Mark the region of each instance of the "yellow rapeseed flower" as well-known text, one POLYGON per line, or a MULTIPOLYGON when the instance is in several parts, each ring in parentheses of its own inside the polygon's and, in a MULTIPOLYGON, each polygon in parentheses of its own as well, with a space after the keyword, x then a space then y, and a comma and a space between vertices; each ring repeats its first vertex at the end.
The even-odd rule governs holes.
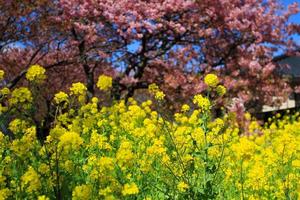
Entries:
POLYGON ((204 80, 205 84, 209 86, 210 87, 216 87, 218 85, 219 81, 218 77, 214 74, 207 74, 204 78, 204 80))
POLYGON ((7 111, 9 109, 7 107, 3 106, 0 104, 0 114, 1 114, 7 111))
POLYGON ((160 101, 164 99, 165 95, 163 91, 161 91, 157 85, 153 83, 154 84, 150 84, 148 87, 148 92, 149 90, 150 94, 154 95, 154 98, 160 101))
POLYGON ((0 70, 0 79, 1 81, 4 77, 5 73, 3 70, 0 70))
POLYGON ((25 87, 21 87, 16 89, 12 92, 11 97, 9 100, 10 105, 12 106, 25 103, 29 103, 32 102, 33 99, 31 91, 27 88, 25 87))
POLYGON ((149 92, 153 94, 154 93, 158 91, 159 89, 159 88, 154 82, 152 85, 151 83, 148 87, 149 92))
POLYGON ((227 90, 225 89, 227 88, 222 85, 218 85, 216 88, 216 91, 219 96, 224 96, 222 95, 226 94, 227 90))
POLYGON ((155 94, 155 99, 159 100, 163 100, 165 96, 164 92, 160 91, 157 91, 155 94))
POLYGON ((34 65, 30 66, 26 74, 26 79, 33 82, 39 83, 43 82, 46 78, 45 72, 47 71, 41 66, 36 64, 37 65, 34 65))
POLYGON ((27 127, 28 129, 28 125, 29 125, 27 121, 20 119, 17 118, 17 119, 12 120, 9 124, 9 130, 16 134, 17 133, 26 129, 27 127))
POLYGON ((139 192, 139 190, 136 184, 135 183, 131 183, 129 184, 125 184, 122 191, 123 196, 138 194, 139 192))
POLYGON ((292 161, 292 166, 296 168, 300 168, 300 160, 296 160, 292 161))
POLYGON ((28 193, 34 193, 38 191, 41 186, 40 177, 36 171, 30 166, 23 176, 21 177, 22 183, 22 187, 25 188, 28 193))
POLYGON ((72 200, 89 200, 91 198, 92 188, 88 185, 79 185, 81 186, 76 186, 73 191, 72 194, 72 200))
POLYGON ((16 139, 12 141, 10 149, 21 159, 25 159, 32 154, 28 153, 35 148, 36 148, 37 141, 36 138, 36 129, 35 127, 31 127, 29 128, 25 128, 27 129, 23 130, 24 135, 19 139, 16 139))
POLYGON ((1 89, 0 92, 1 95, 6 95, 10 94, 10 89, 6 87, 5 87, 1 89))
POLYGON ((49 200, 49 198, 44 195, 40 196, 38 196, 38 200, 49 200))
POLYGON ((134 153, 132 151, 132 146, 131 142, 130 142, 126 140, 122 140, 119 148, 116 154, 116 159, 119 165, 122 167, 129 165, 133 162, 132 161, 135 157, 134 153))
POLYGON ((105 196, 106 197, 110 195, 111 195, 112 191, 112 190, 109 186, 103 189, 100 189, 99 192, 100 197, 101 196, 105 196))
POLYGON ((73 83, 71 88, 70 89, 70 94, 73 95, 77 96, 78 100, 78 102, 82 103, 83 104, 85 102, 86 98, 86 94, 87 90, 86 86, 82 83, 80 82, 76 82, 78 83, 73 83))
POLYGON ((186 183, 182 181, 178 183, 177 188, 180 192, 185 192, 189 187, 187 183, 186 185, 186 183))
POLYGON ((74 132, 67 132, 60 136, 59 139, 60 140, 58 144, 59 149, 63 149, 63 150, 68 152, 70 150, 78 150, 81 145, 83 144, 83 140, 78 133, 74 132))
POLYGON ((190 106, 186 104, 182 105, 181 111, 184 112, 186 112, 190 110, 190 106))
POLYGON ((97 86, 99 89, 105 91, 111 88, 112 86, 112 77, 104 75, 100 75, 98 79, 97 86))
POLYGON ((54 97, 54 101, 56 104, 67 103, 68 103, 68 98, 69 98, 68 94, 67 94, 63 92, 60 92, 56 93, 54 97))
POLYGON ((85 95, 87 90, 86 86, 82 83, 80 82, 76 82, 78 83, 73 83, 71 89, 70 87, 70 91, 71 95, 85 95))
POLYGON ((10 197, 12 193, 8 188, 2 188, 4 189, 0 189, 0 199, 3 200, 8 199, 9 195, 10 197))
POLYGON ((211 105, 210 100, 208 98, 204 97, 200 94, 196 95, 195 94, 193 101, 193 103, 197 105, 200 109, 203 112, 208 111, 210 109, 211 105))

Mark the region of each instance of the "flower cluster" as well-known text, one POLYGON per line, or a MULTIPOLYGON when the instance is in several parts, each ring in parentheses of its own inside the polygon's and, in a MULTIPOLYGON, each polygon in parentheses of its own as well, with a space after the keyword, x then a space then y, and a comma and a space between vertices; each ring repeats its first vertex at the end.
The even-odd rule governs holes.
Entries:
POLYGON ((63 92, 59 92, 55 94, 54 98, 54 102, 57 104, 67 104, 69 101, 69 95, 63 92))
POLYGON ((9 88, 5 87, 1 89, 0 92, 1 95, 5 96, 9 94, 10 94, 10 92, 9 88))
POLYGON ((112 77, 104 75, 100 75, 98 79, 97 86, 99 89, 105 91, 111 88, 112 86, 112 77))
MULTIPOLYGON (((165 118, 152 109, 150 100, 140 103, 132 99, 125 101, 117 101, 110 106, 99 106, 99 99, 95 97, 78 105, 73 102, 81 100, 73 97, 85 95, 86 89, 83 84, 75 83, 70 90, 70 94, 64 93, 59 93, 55 96, 53 105, 68 101, 70 105, 57 113, 49 134, 43 142, 36 138, 36 128, 30 120, 17 118, 12 120, 9 127, 13 137, 7 136, 0 132, 0 199, 64 199, 173 199, 284 199, 288 197, 292 199, 299 199, 300 177, 300 120, 299 113, 279 118, 275 117, 262 126, 250 116, 250 123, 248 135, 244 135, 233 115, 229 113, 215 119, 211 112, 213 100, 199 94, 194 97, 194 105, 182 105, 182 112, 176 113, 173 120, 165 118)), ((148 90, 157 91, 159 87, 152 85, 148 90)), ((16 98, 15 94, 10 98, 16 98)))
POLYGON ((164 92, 160 90, 158 86, 155 84, 150 84, 148 88, 148 89, 150 93, 150 94, 154 95, 155 99, 159 100, 160 101, 164 99, 165 97, 165 96, 164 92))
POLYGON ((204 112, 210 110, 211 106, 211 103, 209 99, 205 97, 204 97, 200 94, 196 95, 195 94, 193 101, 193 103, 197 105, 200 109, 200 110, 204 112))
POLYGON ((70 94, 78 97, 78 101, 81 103, 84 103, 85 102, 87 89, 85 85, 83 83, 79 82, 75 83, 73 83, 71 88, 70 89, 70 94))
POLYGON ((79 185, 81 186, 76 186, 73 191, 72 194, 72 199, 77 200, 86 200, 91 199, 90 197, 92 190, 91 192, 91 187, 87 185, 79 185))
POLYGON ((28 169, 25 173, 21 178, 22 183, 22 187, 26 188, 26 190, 29 194, 37 192, 40 187, 41 187, 40 178, 37 172, 36 172, 30 165, 28 169))
POLYGON ((225 87, 223 85, 219 85, 216 87, 216 91, 219 96, 223 96, 226 92, 227 91, 225 87))
POLYGON ((210 87, 215 87, 219 84, 219 80, 217 76, 214 74, 207 74, 204 78, 204 83, 210 87))
POLYGON ((34 65, 30 66, 28 70, 27 71, 26 75, 26 79, 33 82, 39 83, 43 82, 46 78, 45 72, 47 71, 41 66, 36 64, 37 65, 34 65))
POLYGON ((4 77, 5 73, 3 70, 0 70, 0 79, 1 81, 4 77))
POLYGON ((186 104, 182 105, 181 111, 184 112, 186 112, 190 110, 190 106, 186 104))
POLYGON ((28 88, 24 87, 20 87, 12 91, 11 95, 11 99, 10 97, 9 102, 11 106, 15 106, 24 105, 26 107, 30 106, 29 105, 33 100, 32 94, 30 90, 28 88))
POLYGON ((177 187, 180 192, 184 192, 188 189, 188 185, 187 184, 183 182, 179 182, 177 186, 177 187))
POLYGON ((220 82, 218 77, 214 74, 207 74, 204 78, 204 83, 210 88, 216 89, 215 90, 215 91, 219 96, 223 96, 226 92, 226 88, 222 85, 219 85, 219 81, 220 82))
POLYGON ((82 83, 78 82, 79 83, 73 83, 71 88, 70 89, 71 95, 85 95, 85 94, 87 90, 86 86, 82 83))
POLYGON ((129 183, 125 184, 123 189, 122 192, 122 193, 124 196, 129 195, 134 195, 139 193, 139 190, 136 184, 134 183, 127 184, 129 183))

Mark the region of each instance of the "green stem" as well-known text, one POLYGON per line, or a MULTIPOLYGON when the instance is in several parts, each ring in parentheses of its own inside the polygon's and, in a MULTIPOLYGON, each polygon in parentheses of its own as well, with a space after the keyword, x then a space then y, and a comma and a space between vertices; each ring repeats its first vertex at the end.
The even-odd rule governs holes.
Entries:
POLYGON ((242 200, 244 200, 245 199, 244 194, 244 189, 243 174, 243 160, 241 161, 240 172, 240 176, 241 190, 242 200))

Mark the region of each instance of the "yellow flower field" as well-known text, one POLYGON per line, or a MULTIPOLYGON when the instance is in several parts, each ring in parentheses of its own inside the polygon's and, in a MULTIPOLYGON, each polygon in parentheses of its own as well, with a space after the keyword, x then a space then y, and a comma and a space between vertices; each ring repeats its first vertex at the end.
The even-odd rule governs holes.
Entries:
MULTIPOLYGON (((248 135, 244 134, 240 129, 233 114, 229 113, 217 118, 212 116, 213 100, 200 94, 194 97, 194 105, 183 105, 181 112, 175 114, 172 120, 166 118, 153 108, 153 101, 138 102, 131 98, 127 103, 122 100, 114 102, 112 106, 99 106, 99 98, 86 99, 86 88, 82 83, 75 83, 68 94, 61 92, 55 95, 53 103, 57 109, 50 132, 45 141, 37 139, 36 128, 31 121, 24 118, 13 118, 9 125, 11 136, 0 132, 0 199, 138 199, 258 199, 300 199, 300 113, 291 114, 281 117, 274 117, 262 126, 251 116, 247 116, 250 122, 248 135)), ((2 98, 9 98, 8 108, 1 108, 1 113, 12 108, 29 109, 32 105, 32 94, 28 88, 17 88, 2 98)), ((109 88, 112 80, 103 75, 98 84, 101 90, 109 88)), ((152 85, 152 93, 160 102, 164 97, 156 86, 152 85)), ((206 80, 214 91, 219 83, 214 76, 206 80)))

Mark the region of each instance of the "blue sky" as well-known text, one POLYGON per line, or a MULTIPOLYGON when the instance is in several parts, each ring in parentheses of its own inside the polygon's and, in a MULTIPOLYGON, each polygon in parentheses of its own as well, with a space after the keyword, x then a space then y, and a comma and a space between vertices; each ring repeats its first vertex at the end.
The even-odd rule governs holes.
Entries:
MULTIPOLYGON (((299 6, 300 4, 300 0, 281 0, 282 3, 287 6, 288 5, 294 2, 298 2, 299 6)), ((292 22, 296 23, 300 23, 300 14, 298 14, 294 16, 289 20, 292 22)))

